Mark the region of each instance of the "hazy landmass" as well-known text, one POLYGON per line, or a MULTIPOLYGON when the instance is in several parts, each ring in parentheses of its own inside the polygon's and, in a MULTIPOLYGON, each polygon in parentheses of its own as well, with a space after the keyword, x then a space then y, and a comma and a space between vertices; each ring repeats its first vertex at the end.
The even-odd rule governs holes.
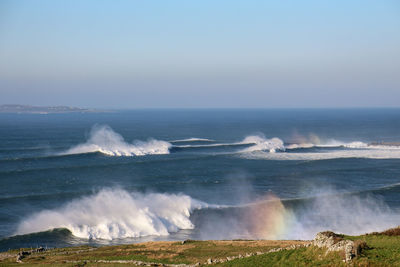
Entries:
POLYGON ((38 114, 42 114, 65 113, 84 113, 103 112, 107 112, 103 110, 92 109, 64 106, 37 106, 25 105, 11 104, 7 104, 5 105, 0 105, 0 113, 17 113, 38 114))

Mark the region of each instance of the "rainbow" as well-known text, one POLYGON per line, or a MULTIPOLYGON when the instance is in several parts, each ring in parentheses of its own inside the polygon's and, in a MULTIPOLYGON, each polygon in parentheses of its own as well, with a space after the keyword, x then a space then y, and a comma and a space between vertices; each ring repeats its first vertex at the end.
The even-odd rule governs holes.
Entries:
POLYGON ((254 239, 270 239, 268 240, 284 239, 290 225, 294 218, 293 214, 285 208, 281 201, 278 197, 271 193, 269 193, 254 204, 250 206, 248 211, 249 213, 247 217, 248 221, 249 228, 248 229, 250 237, 254 239))

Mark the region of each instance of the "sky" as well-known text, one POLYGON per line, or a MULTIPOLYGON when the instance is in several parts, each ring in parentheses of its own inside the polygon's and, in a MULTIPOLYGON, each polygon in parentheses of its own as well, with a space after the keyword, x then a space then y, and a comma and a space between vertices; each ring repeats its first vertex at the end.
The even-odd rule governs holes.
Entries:
POLYGON ((81 0, 0 0, 0 104, 61 105, 95 108, 241 108, 400 107, 400 0, 381 0, 293 1, 287 0, 267 1, 203 0, 199 1, 81 0))

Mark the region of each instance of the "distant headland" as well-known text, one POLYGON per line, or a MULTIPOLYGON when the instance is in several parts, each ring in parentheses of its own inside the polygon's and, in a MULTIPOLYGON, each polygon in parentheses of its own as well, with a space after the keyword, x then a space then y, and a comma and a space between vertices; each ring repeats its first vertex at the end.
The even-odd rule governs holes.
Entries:
POLYGON ((37 106, 25 105, 11 104, 7 104, 5 105, 0 105, 0 113, 7 113, 30 114, 43 114, 66 113, 89 113, 106 112, 110 112, 105 110, 91 109, 82 108, 65 106, 37 106))

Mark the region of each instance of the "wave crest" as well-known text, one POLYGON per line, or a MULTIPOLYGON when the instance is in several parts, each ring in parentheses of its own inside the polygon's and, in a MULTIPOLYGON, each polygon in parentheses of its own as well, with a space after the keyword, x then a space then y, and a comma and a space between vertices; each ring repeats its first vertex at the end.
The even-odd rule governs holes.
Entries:
POLYGON ((175 232, 181 229, 192 229, 195 227, 189 219, 191 211, 207 205, 204 203, 193 199, 186 195, 164 194, 154 193, 150 194, 130 193, 121 189, 105 189, 94 195, 76 200, 57 210, 45 210, 33 215, 20 223, 16 234, 24 234, 44 231, 56 228, 66 228, 70 230, 74 236, 91 239, 105 239, 109 240, 120 238, 136 237, 154 235, 158 236, 167 235, 171 232, 175 232))
POLYGON ((243 150, 241 152, 265 151, 270 151, 268 152, 273 153, 279 150, 285 150, 284 143, 281 139, 275 137, 270 139, 265 138, 264 136, 259 135, 255 135, 253 136, 248 136, 240 143, 245 144, 254 144, 254 145, 243 150))
POLYGON ((127 143, 122 136, 114 131, 108 126, 97 126, 92 128, 89 139, 84 143, 71 148, 62 154, 77 154, 99 152, 111 156, 140 156, 152 154, 169 154, 169 149, 172 145, 168 142, 152 139, 150 139, 146 142, 140 141, 136 141, 132 144, 127 143))

